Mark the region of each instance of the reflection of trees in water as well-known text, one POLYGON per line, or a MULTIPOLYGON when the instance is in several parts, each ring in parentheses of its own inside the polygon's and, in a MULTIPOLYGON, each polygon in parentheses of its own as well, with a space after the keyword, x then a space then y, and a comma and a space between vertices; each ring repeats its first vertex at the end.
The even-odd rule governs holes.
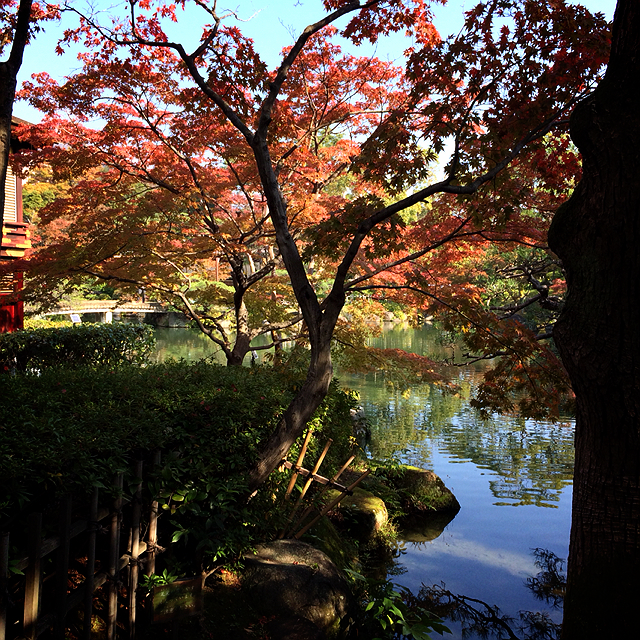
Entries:
MULTIPOLYGON (((483 422, 468 404, 472 389, 481 374, 479 366, 460 370, 460 393, 456 395, 443 393, 434 385, 424 385, 405 391, 386 385, 382 375, 355 376, 338 374, 343 385, 359 391, 365 415, 371 426, 372 436, 368 449, 369 455, 380 460, 402 456, 403 461, 420 466, 432 467, 432 450, 434 446, 455 459, 472 461, 476 465, 497 474, 489 477, 490 486, 498 504, 512 505, 529 504, 540 506, 555 506, 561 490, 571 482, 573 466, 573 427, 565 425, 528 422, 509 417, 483 422)), ((396 327, 375 341, 375 346, 383 348, 400 348, 436 359, 450 356, 451 350, 438 343, 438 332, 432 326, 415 330, 396 327)), ((219 350, 209 339, 196 331, 172 329, 159 329, 158 334, 159 361, 168 356, 190 360, 208 356, 219 350)))
POLYGON ((368 449, 371 456, 377 458, 401 457, 408 462, 431 467, 433 445, 455 459, 472 461, 478 467, 492 471, 497 474, 489 479, 490 487, 499 504, 518 505, 554 506, 559 500, 559 492, 571 482, 573 469, 573 427, 566 424, 537 423, 510 417, 503 417, 483 422, 468 404, 470 387, 473 383, 472 374, 465 372, 460 395, 447 395, 432 386, 414 388, 408 393, 367 382, 360 388, 365 414, 372 427, 372 437, 368 449))
POLYGON ((171 359, 192 361, 207 357, 213 357, 214 362, 224 363, 225 359, 219 347, 203 334, 196 330, 190 329, 156 328, 157 347, 153 358, 156 362, 161 362, 171 359))
POLYGON ((504 417, 484 422, 479 419, 470 408, 465 408, 454 420, 430 431, 429 436, 436 440, 439 447, 456 458, 470 460, 479 467, 493 471, 496 475, 490 479, 490 487, 499 504, 518 505, 554 506, 559 500, 559 492, 572 481, 574 455, 573 446, 573 430, 572 426, 518 420, 504 417))

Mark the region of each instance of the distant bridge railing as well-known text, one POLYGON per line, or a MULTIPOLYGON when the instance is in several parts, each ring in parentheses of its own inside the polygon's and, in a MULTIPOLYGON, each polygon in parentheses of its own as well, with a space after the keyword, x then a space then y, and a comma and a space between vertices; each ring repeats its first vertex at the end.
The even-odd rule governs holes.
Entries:
MULTIPOLYGON (((101 314, 101 321, 108 323, 112 322, 114 314, 168 314, 173 313, 170 309, 158 302, 145 302, 110 300, 77 300, 79 301, 60 302, 57 306, 39 314, 41 316, 64 315, 78 315, 89 313, 101 314)), ((26 312, 35 311, 35 308, 29 308, 28 305, 25 309, 26 312)))

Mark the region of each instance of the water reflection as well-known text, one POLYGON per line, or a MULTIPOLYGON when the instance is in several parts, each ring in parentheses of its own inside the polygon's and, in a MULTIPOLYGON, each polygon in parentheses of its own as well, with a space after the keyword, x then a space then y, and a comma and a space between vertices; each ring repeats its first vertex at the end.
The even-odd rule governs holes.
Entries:
POLYGON ((189 329, 167 328, 157 327, 155 331, 156 339, 156 350, 153 357, 154 362, 162 362, 169 359, 193 361, 204 358, 210 358, 213 362, 224 364, 226 360, 220 347, 198 330, 189 329))
POLYGON ((400 533, 401 539, 405 542, 409 542, 418 544, 428 542, 436 539, 443 533, 446 527, 454 518, 457 512, 448 512, 444 513, 439 513, 429 514, 417 519, 412 520, 408 525, 403 524, 400 533))
MULTIPOLYGON (((401 391, 385 384, 382 376, 344 377, 343 383, 360 391, 364 412, 371 424, 372 437, 368 445, 370 456, 379 459, 418 457, 432 467, 431 449, 434 445, 455 460, 470 461, 480 468, 495 472, 489 484, 497 505, 555 507, 561 492, 572 480, 574 457, 572 424, 528 421, 502 416, 484 422, 468 404, 473 387, 479 382, 481 370, 465 367, 459 374, 460 393, 454 394, 446 393, 435 385, 424 385, 401 391)), ((431 327, 414 330, 393 329, 378 339, 375 346, 422 350, 420 354, 435 358, 442 355, 442 347, 438 342, 438 335, 431 327)))
MULTIPOLYGON (((459 369, 460 392, 456 395, 442 393, 436 386, 422 386, 403 391, 386 385, 381 375, 355 376, 337 373, 342 383, 358 391, 373 434, 366 450, 369 456, 381 459, 396 457, 410 464, 435 470, 456 496, 462 507, 452 522, 426 523, 420 532, 407 533, 400 560, 404 573, 398 581, 417 594, 422 585, 445 583, 449 590, 498 605, 505 613, 517 617, 518 610, 545 611, 545 605, 536 600, 525 585, 525 579, 538 573, 530 552, 535 547, 547 548, 561 558, 567 558, 570 520, 573 455, 573 429, 571 423, 551 424, 500 417, 483 423, 468 404, 472 389, 482 371, 482 366, 459 369)), ((411 329, 396 326, 384 333, 374 346, 385 348, 403 348, 436 359, 455 357, 452 347, 442 343, 433 328, 411 329)), ((184 330, 166 330, 159 340, 160 352, 178 358, 194 359, 215 353, 217 349, 203 336, 184 330)), ((454 632, 450 640, 460 640, 463 636, 460 623, 447 622, 454 632)), ((561 613, 551 610, 552 619, 559 621, 561 613)), ((464 638, 472 640, 480 637, 472 633, 464 638)))
MULTIPOLYGON (((482 365, 460 369, 458 382, 461 390, 455 394, 443 392, 437 385, 424 385, 402 390, 386 384, 383 375, 357 376, 337 373, 343 384, 359 391, 365 414, 371 426, 371 439, 367 447, 368 454, 375 459, 405 458, 419 461, 421 466, 433 467, 433 446, 455 460, 471 462, 480 468, 493 472, 489 485, 496 505, 556 507, 563 488, 571 483, 574 458, 572 424, 526 421, 505 417, 482 421, 468 403, 474 386, 479 381, 482 365)), ((206 357, 223 364, 225 360, 219 347, 197 330, 157 329, 157 362, 170 358, 192 360, 206 357)), ((416 329, 390 324, 380 338, 375 339, 374 346, 382 348, 399 348, 430 357, 435 360, 453 356, 453 348, 443 342, 434 327, 426 326, 416 329)))

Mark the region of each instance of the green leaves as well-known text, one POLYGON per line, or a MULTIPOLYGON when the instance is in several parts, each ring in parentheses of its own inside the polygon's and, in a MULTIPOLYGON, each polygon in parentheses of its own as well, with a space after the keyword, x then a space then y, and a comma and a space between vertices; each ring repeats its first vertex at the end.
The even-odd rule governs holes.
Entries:
POLYGON ((368 585, 372 598, 365 607, 365 611, 368 615, 367 621, 378 627, 377 631, 384 631, 374 640, 380 640, 396 638, 401 633, 403 637, 419 640, 431 640, 430 632, 435 632, 441 635, 452 632, 442 623, 441 619, 417 604, 409 591, 403 587, 399 587, 397 591, 392 583, 382 582, 370 582, 368 585))
MULTIPOLYGON (((299 377, 270 367, 226 367, 206 362, 171 362, 159 365, 107 367, 47 368, 38 375, 0 375, 0 529, 31 510, 51 506, 59 495, 70 492, 76 501, 85 498, 93 486, 110 487, 114 470, 125 470, 125 493, 134 494, 141 479, 130 471, 134 459, 153 449, 162 449, 162 461, 152 474, 146 465, 142 490, 146 500, 157 499, 168 530, 165 535, 192 559, 194 546, 208 564, 232 557, 278 526, 278 514, 271 499, 278 490, 274 485, 251 500, 251 510, 246 503, 246 474, 262 441, 268 436, 293 395, 299 377)), ((321 435, 310 449, 323 446, 326 438, 332 437, 335 443, 325 467, 332 470, 348 456, 350 425, 349 411, 356 400, 334 382, 327 398, 313 419, 313 430, 321 435)))
POLYGON ((46 328, 20 331, 0 335, 0 368, 41 371, 47 368, 59 366, 74 367, 85 365, 114 367, 124 363, 145 364, 155 345, 155 339, 152 328, 147 325, 134 325, 119 323, 112 324, 85 324, 55 328, 46 328))

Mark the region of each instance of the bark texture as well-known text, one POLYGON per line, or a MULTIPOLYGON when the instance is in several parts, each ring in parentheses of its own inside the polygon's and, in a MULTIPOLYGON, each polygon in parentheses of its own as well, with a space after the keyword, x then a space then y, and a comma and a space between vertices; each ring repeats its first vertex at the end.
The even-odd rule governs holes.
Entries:
POLYGON ((612 51, 606 75, 594 93, 577 107, 571 119, 571 136, 583 155, 583 177, 570 200, 558 210, 549 234, 550 247, 563 259, 569 289, 566 304, 553 333, 576 393, 576 459, 567 591, 562 640, 581 640, 637 637, 637 604, 640 599, 640 391, 640 188, 640 4, 635 0, 619 0, 614 22, 612 51))
POLYGON ((28 41, 30 17, 32 0, 21 0, 18 9, 15 29, 8 59, 0 63, 0 236, 4 219, 5 187, 11 142, 11 132, 12 112, 17 84, 17 75, 22 63, 24 49, 28 41))
POLYGON ((249 487, 251 491, 257 489, 280 463, 297 438, 301 436, 308 421, 328 393, 333 371, 331 356, 331 341, 337 320, 345 301, 344 286, 342 282, 334 283, 334 288, 327 298, 323 310, 307 277, 306 270, 296 244, 289 231, 287 216, 287 206, 279 186, 264 133, 255 136, 252 145, 276 235, 277 243, 308 331, 310 348, 310 363, 305 381, 269 438, 261 448, 257 461, 249 473, 249 487))

